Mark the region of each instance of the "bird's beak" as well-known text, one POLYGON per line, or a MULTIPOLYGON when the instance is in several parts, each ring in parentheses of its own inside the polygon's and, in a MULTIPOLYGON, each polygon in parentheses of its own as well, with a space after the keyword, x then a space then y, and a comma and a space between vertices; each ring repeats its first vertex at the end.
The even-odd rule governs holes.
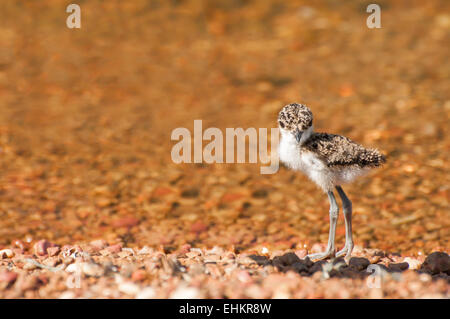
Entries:
POLYGON ((301 137, 303 132, 298 129, 297 128, 294 132, 295 137, 298 143, 300 143, 301 137))

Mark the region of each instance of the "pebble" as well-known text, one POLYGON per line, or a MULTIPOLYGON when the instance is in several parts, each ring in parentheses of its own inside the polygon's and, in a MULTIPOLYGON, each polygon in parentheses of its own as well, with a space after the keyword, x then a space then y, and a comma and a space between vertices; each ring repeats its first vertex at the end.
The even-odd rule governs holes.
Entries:
POLYGON ((420 268, 421 264, 422 263, 418 260, 410 257, 405 257, 403 261, 408 264, 409 267, 408 268, 412 270, 416 270, 420 268))
POLYGON ((191 231, 195 233, 199 234, 207 230, 208 228, 208 226, 204 223, 200 221, 197 221, 191 225, 191 231))
POLYGON ((282 268, 288 266, 295 264, 293 263, 301 262, 301 261, 297 255, 294 253, 290 252, 280 256, 278 256, 273 259, 273 265, 277 267, 281 267, 282 268))
POLYGON ((60 259, 59 258, 54 256, 55 257, 50 257, 45 259, 42 263, 43 264, 47 266, 54 267, 59 263, 60 263, 60 259))
POLYGON ((76 296, 74 292, 72 291, 66 291, 60 294, 59 299, 74 299, 76 296))
POLYGON ((450 257, 447 253, 443 252, 433 252, 427 257, 422 265, 421 269, 422 269, 429 272, 433 274, 438 274, 442 272, 445 273, 449 274, 450 272, 450 257))
POLYGON ((238 272, 236 276, 238 280, 244 283, 248 283, 252 282, 252 278, 248 271, 242 270, 238 272))
POLYGON ((194 287, 180 286, 170 295, 170 299, 199 299, 200 297, 200 293, 199 289, 194 287))
POLYGON ((189 251, 191 252, 187 252, 186 255, 185 253, 186 257, 191 258, 198 257, 196 256, 201 256, 201 253, 200 253, 196 251, 189 251))
POLYGON ((98 240, 91 241, 90 244, 95 250, 99 251, 103 249, 108 246, 107 242, 106 241, 102 239, 98 239, 98 240))
POLYGON ((201 263, 196 263, 192 265, 191 265, 188 270, 189 275, 194 276, 202 274, 205 272, 205 266, 201 263))
POLYGON ((140 293, 138 293, 136 296, 136 299, 152 299, 156 297, 156 295, 155 290, 151 287, 147 287, 138 292, 140 293))
POLYGON ((375 264, 377 263, 381 260, 381 256, 379 255, 373 255, 375 256, 371 256, 369 257, 369 261, 371 264, 375 264))
POLYGON ((51 247, 47 248, 47 252, 49 256, 55 256, 59 254, 60 250, 61 249, 57 246, 53 246, 55 247, 51 247))
POLYGON ((10 258, 14 257, 15 254, 14 253, 11 249, 2 249, 4 250, 0 250, 0 259, 10 258))
POLYGON ((112 253, 118 253, 122 251, 122 245, 120 244, 116 244, 114 245, 109 246, 105 249, 109 252, 112 253))
POLYGON ((138 269, 132 273, 131 278, 134 281, 143 281, 146 277, 147 274, 146 274, 145 270, 141 269, 138 269))
POLYGON ((133 255, 133 253, 132 252, 121 250, 123 251, 118 252, 117 255, 121 258, 123 258, 128 257, 133 255))
POLYGON ((43 256, 47 255, 47 249, 53 246, 54 245, 46 240, 41 240, 34 244, 34 253, 38 256, 43 256))
POLYGON ((139 286, 133 283, 129 282, 123 282, 118 285, 118 289, 119 291, 129 295, 133 295, 133 296, 139 293, 140 291, 140 290, 139 286))
POLYGON ((152 249, 147 246, 145 246, 136 253, 139 255, 147 255, 153 253, 153 249, 152 249))
POLYGON ((126 228, 130 228, 135 226, 139 224, 140 222, 140 220, 132 216, 128 216, 119 219, 112 222, 112 225, 117 228, 125 227, 126 228))
POLYGON ((0 272, 0 282, 7 282, 5 283, 10 284, 14 282, 15 282, 18 276, 18 274, 14 272, 10 271, 4 271, 0 272))
POLYGON ((398 271, 403 271, 409 268, 409 264, 407 262, 403 262, 401 263, 395 263, 389 264, 388 270, 389 269, 391 271, 395 271, 400 272, 398 271))

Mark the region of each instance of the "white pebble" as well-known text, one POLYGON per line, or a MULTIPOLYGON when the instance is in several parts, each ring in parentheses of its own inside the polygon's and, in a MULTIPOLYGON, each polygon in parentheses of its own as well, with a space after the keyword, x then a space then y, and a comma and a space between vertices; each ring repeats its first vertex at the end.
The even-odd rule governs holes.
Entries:
POLYGON ((179 287, 171 294, 170 298, 173 299, 198 299, 199 297, 199 291, 197 288, 191 287, 181 286, 183 287, 179 287))
POLYGON ((72 291, 66 291, 60 294, 59 299, 74 299, 75 297, 75 293, 72 291))
POLYGON ((139 255, 145 255, 150 254, 154 251, 152 249, 147 246, 145 246, 136 253, 139 255))
POLYGON ((419 260, 408 257, 405 257, 403 261, 409 264, 409 269, 414 270, 419 269, 421 265, 421 262, 419 260))
POLYGON ((156 294, 154 289, 151 287, 147 287, 143 289, 136 295, 137 300, 138 299, 151 299, 155 298, 156 294))
POLYGON ((120 292, 130 295, 134 295, 138 294, 140 290, 139 286, 133 283, 129 282, 124 282, 119 285, 118 288, 120 292))

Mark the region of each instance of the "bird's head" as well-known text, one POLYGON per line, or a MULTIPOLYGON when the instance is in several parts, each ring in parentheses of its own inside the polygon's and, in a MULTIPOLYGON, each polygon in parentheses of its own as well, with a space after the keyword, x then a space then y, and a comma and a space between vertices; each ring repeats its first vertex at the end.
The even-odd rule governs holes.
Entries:
POLYGON ((286 136, 290 136, 294 138, 298 143, 302 144, 308 139, 312 132, 313 128, 313 116, 311 111, 306 105, 294 103, 292 103, 283 107, 279 113, 278 118, 278 124, 282 135, 286 136))

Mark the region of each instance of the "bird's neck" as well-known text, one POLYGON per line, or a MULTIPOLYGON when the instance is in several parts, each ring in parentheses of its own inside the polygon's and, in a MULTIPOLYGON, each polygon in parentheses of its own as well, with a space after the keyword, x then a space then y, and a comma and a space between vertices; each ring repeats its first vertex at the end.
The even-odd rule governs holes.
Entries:
POLYGON ((304 131, 301 137, 299 144, 302 145, 307 142, 314 132, 313 125, 311 125, 308 129, 304 131))

